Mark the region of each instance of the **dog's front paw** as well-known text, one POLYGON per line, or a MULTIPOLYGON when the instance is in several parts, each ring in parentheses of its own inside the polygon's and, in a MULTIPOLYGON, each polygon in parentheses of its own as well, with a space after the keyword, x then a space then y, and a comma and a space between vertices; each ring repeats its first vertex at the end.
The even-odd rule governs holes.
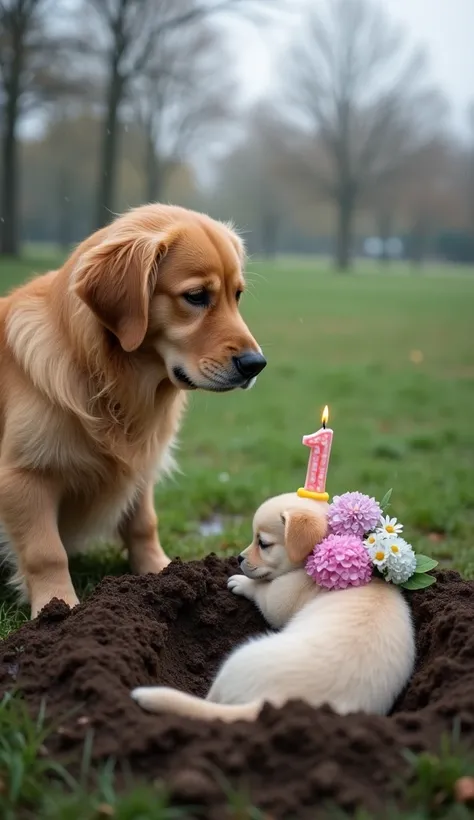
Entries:
POLYGON ((228 580, 227 585, 228 588, 233 594, 245 597, 252 600, 255 587, 255 581, 243 575, 236 575, 231 576, 228 580))

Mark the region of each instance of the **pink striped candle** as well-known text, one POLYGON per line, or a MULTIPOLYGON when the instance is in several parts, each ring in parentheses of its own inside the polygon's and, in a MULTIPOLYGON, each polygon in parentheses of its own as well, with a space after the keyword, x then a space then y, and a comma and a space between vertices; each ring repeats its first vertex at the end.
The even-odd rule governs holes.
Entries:
POLYGON ((318 500, 325 501, 329 500, 329 496, 325 490, 327 474, 333 436, 333 430, 326 426, 329 415, 328 406, 325 406, 322 416, 322 428, 313 434, 307 435, 303 437, 303 444, 310 448, 310 453, 306 478, 304 488, 300 488, 296 493, 301 497, 306 497, 318 500))

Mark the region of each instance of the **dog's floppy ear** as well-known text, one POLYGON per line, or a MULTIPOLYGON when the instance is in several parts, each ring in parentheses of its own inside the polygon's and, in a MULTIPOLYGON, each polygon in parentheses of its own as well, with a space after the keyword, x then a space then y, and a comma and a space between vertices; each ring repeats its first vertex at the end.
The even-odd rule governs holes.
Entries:
POLYGON ((326 535, 328 527, 326 513, 324 508, 318 508, 316 502, 314 511, 303 509, 290 509, 284 512, 281 517, 285 528, 285 546, 290 560, 294 563, 300 563, 308 556, 317 544, 321 542, 326 535))
POLYGON ((102 324, 115 335, 126 352, 131 352, 137 349, 143 341, 148 327, 148 313, 150 298, 156 284, 159 263, 167 253, 172 237, 163 232, 157 233, 139 233, 135 231, 133 235, 126 234, 111 236, 84 253, 76 270, 75 291, 79 297, 93 312, 102 324))

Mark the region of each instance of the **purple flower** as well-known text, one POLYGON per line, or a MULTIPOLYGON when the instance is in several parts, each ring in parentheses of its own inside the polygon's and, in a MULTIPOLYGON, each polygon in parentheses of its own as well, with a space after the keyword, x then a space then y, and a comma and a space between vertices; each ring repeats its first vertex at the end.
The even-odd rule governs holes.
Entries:
POLYGON ((335 496, 328 510, 328 519, 330 530, 333 534, 339 535, 350 534, 361 537, 375 528, 381 517, 382 511, 377 501, 373 498, 358 492, 348 492, 340 496, 335 496))
POLYGON ((329 535, 318 545, 314 549, 306 561, 306 571, 313 579, 317 585, 330 590, 341 590, 351 586, 360 586, 368 583, 372 576, 372 566, 369 554, 360 538, 352 535, 329 535))

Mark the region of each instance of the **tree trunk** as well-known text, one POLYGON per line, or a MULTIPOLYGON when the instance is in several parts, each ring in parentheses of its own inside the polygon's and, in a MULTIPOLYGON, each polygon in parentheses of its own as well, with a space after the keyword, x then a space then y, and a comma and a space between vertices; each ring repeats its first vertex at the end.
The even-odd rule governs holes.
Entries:
POLYGON ((428 242, 428 226, 426 221, 422 218, 416 220, 411 231, 410 242, 410 257, 412 264, 412 268, 414 272, 421 272, 421 270, 426 254, 428 242))
POLYGON ((111 64, 107 101, 107 113, 105 121, 102 142, 98 192, 97 209, 95 228, 99 229, 109 222, 112 215, 115 187, 115 182, 117 166, 118 136, 118 114, 124 91, 124 82, 119 70, 119 58, 115 52, 111 64))
POLYGON ((18 255, 18 154, 17 127, 19 112, 19 103, 21 87, 21 75, 23 64, 23 33, 20 29, 16 31, 13 46, 13 55, 11 67, 11 72, 5 87, 6 97, 4 131, 2 145, 2 163, 3 169, 1 195, 0 253, 6 255, 18 255))
POLYGON ((261 234, 262 248, 264 256, 269 259, 273 259, 276 257, 278 236, 279 222, 278 216, 270 209, 262 214, 261 227, 261 234))
POLYGON ((377 226, 378 224, 378 233, 379 237, 382 241, 382 252, 380 260, 382 264, 388 264, 390 261, 390 257, 387 251, 387 242, 390 237, 391 231, 391 216, 387 211, 381 210, 378 215, 377 226))
POLYGON ((344 190, 339 196, 337 204, 338 209, 337 222, 336 247, 335 262, 337 269, 342 272, 347 272, 351 264, 352 231, 355 201, 351 192, 344 190))

